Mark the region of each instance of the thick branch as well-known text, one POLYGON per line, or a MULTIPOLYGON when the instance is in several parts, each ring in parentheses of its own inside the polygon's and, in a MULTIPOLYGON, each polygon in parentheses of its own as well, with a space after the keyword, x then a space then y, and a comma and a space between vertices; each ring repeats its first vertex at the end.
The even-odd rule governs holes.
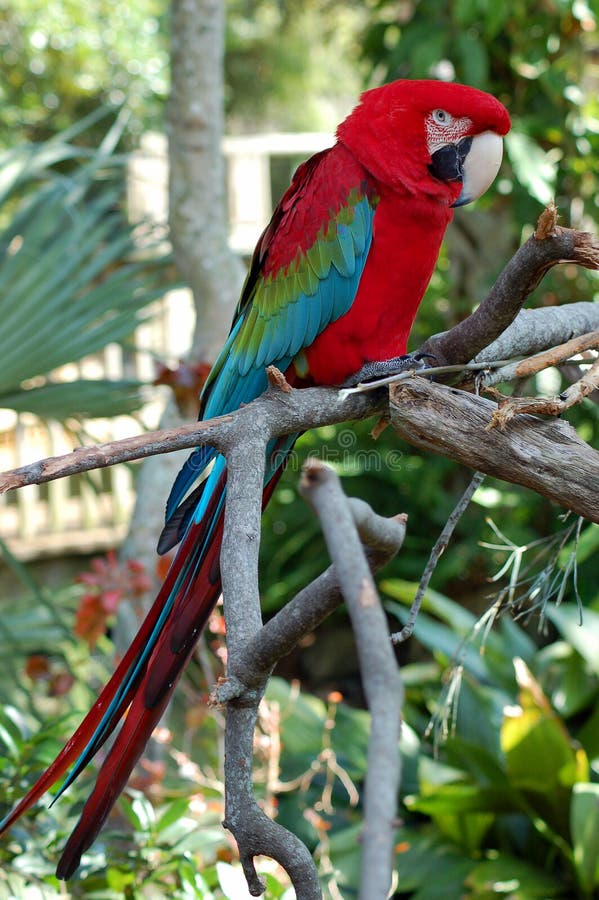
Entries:
POLYGON ((391 882, 393 837, 395 828, 396 799, 400 781, 400 759, 397 747, 400 733, 403 690, 398 668, 390 644, 385 615, 353 521, 350 509, 338 478, 333 470, 318 461, 306 463, 299 490, 313 507, 318 515, 331 558, 335 566, 351 620, 357 647, 364 689, 372 720, 368 752, 364 807, 364 822, 360 889, 359 900, 386 900, 391 882))
MULTIPOLYGON (((181 448, 207 444, 223 449, 235 437, 243 441, 246 425, 258 417, 269 435, 275 436, 298 432, 322 425, 366 418, 385 411, 385 391, 350 395, 341 403, 338 390, 331 388, 314 388, 287 392, 271 388, 265 395, 240 410, 221 418, 138 436, 90 448, 82 448, 62 457, 54 457, 5 473, 0 478, 0 493, 28 484, 45 482, 65 475, 181 448)), ((486 472, 490 470, 470 458, 464 450, 459 448, 459 439, 463 433, 461 423, 452 422, 442 451, 433 439, 434 431, 448 427, 442 404, 436 409, 439 416, 436 430, 430 420, 430 411, 416 403, 410 403, 412 438, 407 435, 408 424, 398 432, 413 444, 437 451, 486 472), (431 440, 417 439, 417 433, 430 435, 431 440)), ((582 508, 579 494, 582 486, 576 484, 574 475, 578 465, 573 465, 566 480, 564 471, 560 471, 560 489, 553 492, 538 467, 529 467, 525 481, 513 476, 511 468, 505 466, 499 476, 508 481, 518 481, 566 506, 578 511, 582 508)), ((564 455, 560 429, 568 427, 559 423, 548 425, 536 422, 536 426, 543 428, 543 453, 549 458, 564 455)), ((533 315, 542 318, 544 328, 550 328, 553 314, 557 315, 565 329, 560 336, 571 337, 571 327, 559 308, 527 312, 526 324, 533 315)), ((578 316, 583 333, 599 306, 590 304, 573 304, 589 312, 578 316)), ((593 457, 595 452, 577 438, 575 444, 570 440, 569 449, 583 458, 593 457)), ((599 507, 597 480, 587 482, 588 503, 599 507)), ((485 427, 495 406, 491 405, 481 409, 485 427)), ((525 443, 524 423, 519 423, 519 442, 525 443)), ((469 398, 473 404, 489 403, 475 398, 469 398)), ((553 329, 550 341, 555 341, 556 333, 553 329)), ((402 390, 410 390, 404 381, 402 390)), ((454 391, 449 394, 453 397, 460 395, 454 391)), ((531 446, 531 453, 540 452, 531 446)), ((525 419, 526 424, 536 420, 525 419)))
MULTIPOLYGON (((251 692, 230 690, 227 700, 225 738, 225 825, 233 834, 237 842, 241 861, 250 892, 254 897, 263 894, 264 887, 254 867, 254 857, 263 854, 276 859, 291 876, 298 900, 320 900, 321 894, 317 870, 308 849, 294 834, 268 818, 256 803, 253 788, 253 738, 258 708, 267 680, 267 673, 251 692)), ((227 495, 224 532, 221 555, 221 567, 228 654, 227 676, 231 685, 237 685, 236 660, 237 652, 247 639, 258 633, 262 624, 258 580, 258 559, 266 444, 265 430, 259 417, 248 422, 243 441, 233 439, 227 449, 227 495)))
POLYGON ((181 449, 189 449, 207 444, 220 449, 229 446, 233 435, 243 440, 245 424, 255 417, 268 416, 265 425, 272 436, 284 435, 343 421, 363 419, 382 410, 384 406, 384 395, 361 397, 342 402, 335 388, 322 389, 318 388, 284 391, 271 388, 265 394, 245 407, 225 416, 135 436, 90 447, 83 447, 62 456, 49 458, 0 474, 0 494, 31 484, 39 484, 71 475, 181 449))
POLYGON ((599 453, 580 439, 573 428, 564 421, 544 421, 527 415, 518 416, 505 431, 487 428, 498 405, 490 401, 443 385, 432 384, 421 378, 415 378, 409 382, 402 382, 391 389, 390 421, 399 435, 414 446, 446 456, 467 466, 510 482, 526 486, 593 522, 599 522, 599 453))
MULTIPOLYGON (((143 434, 91 447, 82 447, 62 456, 49 458, 0 474, 0 494, 31 484, 40 484, 66 476, 181 449, 190 449, 202 444, 210 444, 219 447, 228 441, 234 423, 241 416, 259 415, 266 406, 269 410, 269 428, 272 435, 281 435, 343 421, 363 419, 381 412, 384 405, 383 394, 352 394, 341 402, 336 389, 314 389, 275 392, 271 389, 270 393, 258 399, 245 408, 223 417, 143 434)), ((599 325, 599 304, 579 303, 564 307, 522 311, 516 321, 499 340, 477 358, 481 361, 496 358, 505 358, 542 350, 571 338, 573 334, 582 334, 599 325)))
POLYGON ((475 357, 475 362, 484 362, 515 357, 526 357, 562 344, 576 337, 599 330, 599 303, 585 302, 580 301, 560 307, 543 307, 536 309, 526 309, 519 312, 515 320, 502 334, 475 357))

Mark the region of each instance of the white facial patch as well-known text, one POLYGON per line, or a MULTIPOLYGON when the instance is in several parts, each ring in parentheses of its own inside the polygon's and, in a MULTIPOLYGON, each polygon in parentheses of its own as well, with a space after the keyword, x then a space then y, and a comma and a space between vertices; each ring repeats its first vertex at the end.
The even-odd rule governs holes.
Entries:
POLYGON ((428 151, 431 156, 438 149, 448 144, 456 143, 467 134, 472 124, 472 120, 467 117, 455 118, 443 110, 439 109, 431 112, 425 119, 425 129, 428 151))

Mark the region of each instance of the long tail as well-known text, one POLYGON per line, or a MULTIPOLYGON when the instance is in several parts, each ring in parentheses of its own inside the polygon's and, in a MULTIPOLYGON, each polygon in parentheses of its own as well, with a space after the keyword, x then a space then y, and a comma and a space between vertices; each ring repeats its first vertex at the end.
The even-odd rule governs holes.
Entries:
MULTIPOLYGON (((123 723, 98 774, 94 788, 68 841, 57 868, 57 877, 67 880, 78 867, 83 852, 91 846, 128 779, 166 707, 179 677, 192 654, 198 639, 221 592, 220 553, 223 532, 226 473, 223 463, 215 466, 203 492, 200 508, 187 524, 185 534, 164 583, 132 644, 84 720, 54 761, 25 796, 0 823, 0 835, 9 828, 71 767, 58 796, 73 782, 123 719, 123 723)), ((265 487, 263 505, 268 502, 284 466, 280 462, 265 487)))

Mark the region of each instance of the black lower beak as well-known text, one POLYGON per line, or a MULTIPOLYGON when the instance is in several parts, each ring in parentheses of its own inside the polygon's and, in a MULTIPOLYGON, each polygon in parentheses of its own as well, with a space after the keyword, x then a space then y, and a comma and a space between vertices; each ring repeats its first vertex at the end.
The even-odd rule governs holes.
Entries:
POLYGON ((473 137, 469 136, 461 139, 457 144, 448 144, 441 147, 432 154, 431 161, 428 167, 432 175, 439 180, 447 182, 462 182, 464 173, 463 166, 472 144, 473 137))

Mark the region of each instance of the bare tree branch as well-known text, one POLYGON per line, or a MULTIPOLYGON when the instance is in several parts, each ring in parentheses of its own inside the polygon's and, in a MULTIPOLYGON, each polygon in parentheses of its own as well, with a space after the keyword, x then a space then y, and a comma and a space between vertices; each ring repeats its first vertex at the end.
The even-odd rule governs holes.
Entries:
MULTIPOLYGON (((493 414, 491 421, 487 427, 499 427, 503 431, 516 415, 527 414, 558 416, 581 401, 599 388, 599 359, 593 363, 590 369, 560 395, 556 397, 503 397, 499 393, 499 407, 493 414)), ((499 392, 493 391, 497 395, 499 392)))
MULTIPOLYGON (((599 329, 579 335, 542 351, 521 359, 517 359, 499 367, 481 371, 471 382, 468 378, 461 381, 459 386, 463 389, 470 389, 475 386, 479 391, 496 384, 517 380, 526 379, 552 366, 559 366, 572 358, 592 349, 599 349, 599 329)), ((599 304, 592 304, 596 307, 597 321, 599 325, 599 304)), ((583 376, 578 371, 577 380, 583 376)), ((525 311, 516 319, 516 324, 525 311)), ((545 310, 535 310, 534 312, 545 312, 545 310)), ((535 320, 534 327, 538 326, 535 320)))
MULTIPOLYGON (((316 628, 335 609, 344 601, 336 569, 333 565, 290 600, 262 627, 261 631, 240 648, 237 655, 236 670, 244 684, 251 685, 255 683, 258 674, 270 672, 278 661, 293 650, 302 638, 316 628)), ((405 536, 407 517, 403 513, 389 519, 376 515, 368 504, 357 498, 347 498, 357 531, 365 548, 371 571, 376 572, 390 561, 400 548, 405 536)))
POLYGON ((459 520, 469 505, 475 492, 482 483, 485 476, 480 472, 475 472, 466 488, 448 519, 430 554, 409 612, 407 621, 402 630, 391 635, 393 643, 397 644, 405 641, 412 635, 420 608, 427 589, 438 562, 447 547, 459 520))
MULTIPOLYGON (((543 214, 536 232, 519 249, 504 268, 487 297, 469 317, 444 334, 435 336, 426 341, 420 351, 434 356, 438 364, 468 362, 498 338, 513 322, 528 297, 549 269, 560 263, 570 262, 592 269, 599 269, 599 239, 593 235, 556 226, 556 211, 549 209, 549 217, 542 222, 543 214)), ((505 358, 502 354, 493 358, 505 358)))
POLYGON ((390 644, 386 620, 369 566, 364 555, 350 509, 336 474, 321 462, 314 460, 305 464, 299 490, 318 515, 330 555, 336 570, 351 620, 357 647, 364 690, 372 718, 371 731, 368 750, 364 806, 364 820, 360 890, 360 900, 386 900, 391 882, 393 841, 397 796, 400 783, 400 757, 398 751, 403 691, 399 670, 390 644))
POLYGON ((257 805, 253 789, 253 738, 259 704, 265 689, 268 673, 264 673, 251 692, 242 687, 236 669, 237 652, 247 640, 258 633, 262 624, 258 579, 258 561, 267 435, 261 416, 253 416, 246 421, 242 441, 234 432, 220 445, 227 455, 227 497, 221 559, 221 570, 227 638, 227 690, 222 689, 220 699, 227 701, 225 736, 225 819, 223 823, 233 834, 238 844, 240 859, 251 895, 258 896, 264 892, 264 886, 255 869, 254 856, 267 855, 277 860, 290 875, 299 900, 320 900, 321 894, 318 873, 309 851, 297 837, 269 818, 257 805))
POLYGON ((213 427, 231 421, 229 416, 211 420, 196 422, 173 428, 166 428, 90 447, 79 447, 70 453, 55 457, 49 457, 43 460, 0 474, 0 494, 31 484, 41 484, 49 481, 95 469, 140 459, 181 449, 190 449, 210 440, 210 432, 213 427))
MULTIPOLYGON (((560 307, 546 307, 522 310, 513 322, 499 338, 490 344, 476 356, 476 362, 487 362, 491 360, 513 357, 529 357, 572 340, 594 333, 599 330, 599 303, 581 301, 560 307)), ((581 352, 581 348, 573 352, 581 352)))
POLYGON ((573 357, 592 349, 599 350, 599 329, 592 332, 570 340, 558 346, 529 358, 521 361, 515 369, 516 378, 524 378, 537 373, 548 367, 557 365, 573 357))
MULTIPOLYGON (((218 448, 226 438, 229 429, 238 416, 258 414, 261 407, 272 402, 261 397, 244 409, 219 418, 150 432, 92 447, 81 447, 62 456, 54 456, 0 474, 0 494, 31 484, 40 484, 60 478, 164 453, 210 444, 218 448)), ((515 322, 501 338, 502 345, 492 357, 487 351, 479 356, 480 360, 520 355, 524 345, 530 353, 560 344, 574 333, 584 335, 592 325, 599 325, 599 303, 574 303, 564 307, 522 311, 515 322), (508 333, 512 335, 513 346, 505 339, 508 333), (543 341, 540 337, 541 333, 547 335, 543 341)), ((295 399, 292 404, 273 407, 273 415, 277 420, 273 435, 280 435, 350 420, 363 419, 381 412, 385 403, 380 394, 359 399, 353 393, 341 403, 335 388, 313 388, 299 392, 295 390, 286 392, 295 399)), ((501 381, 516 377, 523 364, 519 359, 510 370, 501 369, 501 381)), ((496 379, 492 373, 485 378, 484 384, 493 383, 496 379)))
MULTIPOLYGON (((266 681, 278 659, 293 649, 299 640, 324 620, 342 601, 336 569, 331 566, 287 604, 263 627, 244 637, 243 628, 239 630, 239 640, 228 641, 228 678, 218 685, 215 694, 216 701, 227 704, 228 740, 226 757, 227 771, 234 775, 228 794, 226 825, 236 836, 250 889, 260 893, 260 883, 251 861, 254 854, 261 853, 275 857, 290 873, 294 873, 298 900, 320 896, 305 852, 294 837, 267 818, 254 801, 252 793, 251 770, 246 762, 251 756, 256 713, 266 681)), ((404 539, 406 516, 385 519, 377 516, 364 501, 349 499, 349 506, 361 539, 369 549, 370 563, 374 569, 382 566, 397 552, 404 539)), ((242 536, 242 549, 231 570, 237 590, 242 584, 248 566, 246 537, 242 536)), ((233 513, 247 502, 247 496, 231 499, 230 493, 228 501, 233 513)), ((243 604, 248 602, 248 594, 239 593, 236 600, 243 604)), ((255 604, 252 604, 251 616, 254 628, 257 624, 255 604)), ((227 615, 230 619, 236 615, 229 604, 227 615)), ((223 564, 228 570, 229 563, 223 551, 223 564)), ((249 556, 254 554, 253 541, 249 556)), ((250 585, 254 588, 252 575, 250 585)))
MULTIPOLYGON (((322 425, 364 418, 385 412, 385 393, 353 394, 341 402, 337 389, 318 388, 284 391, 271 387, 264 396, 228 416, 109 443, 95 448, 83 448, 61 457, 55 457, 0 475, 0 493, 26 484, 40 483, 68 474, 184 447, 210 444, 220 449, 236 436, 243 442, 246 428, 256 419, 263 422, 266 434, 276 436, 298 432, 322 425)), ((485 433, 486 468, 480 461, 479 432, 470 432, 470 446, 464 443, 465 432, 461 422, 447 421, 448 411, 438 400, 432 417, 430 408, 412 398, 406 405, 411 385, 420 382, 419 391, 427 391, 419 378, 397 386, 392 392, 396 427, 400 435, 413 444, 440 452, 469 466, 527 486, 594 521, 599 503, 598 479, 587 481, 586 490, 577 482, 575 465, 566 473, 558 464, 555 471, 559 480, 552 486, 552 474, 540 466, 516 465, 492 469, 496 458, 501 457, 503 443, 485 433), (447 428, 445 441, 437 444, 434 433, 447 428), (431 419, 438 415, 437 429, 431 419), (401 416, 397 410, 398 400, 402 407, 401 416)), ((569 452, 579 454, 593 469, 595 453, 563 423, 544 423, 528 418, 518 424, 517 439, 523 446, 530 438, 529 456, 540 454, 543 459, 563 459, 565 439, 569 452)), ((446 391, 445 397, 458 398, 477 414, 481 433, 486 428, 496 407, 487 400, 467 396, 462 392, 428 384, 430 390, 446 391)), ((523 460, 527 452, 522 448, 523 460)))
POLYGON ((283 389, 272 385, 264 395, 246 406, 228 415, 135 436, 91 447, 83 447, 62 456, 52 457, 0 474, 0 494, 31 484, 39 484, 69 475, 182 449, 188 449, 207 444, 220 450, 229 445, 233 434, 242 442, 246 424, 257 418, 267 417, 266 426, 270 435, 274 437, 303 431, 312 427, 365 418, 384 408, 384 397, 356 399, 342 404, 335 388, 283 389))

